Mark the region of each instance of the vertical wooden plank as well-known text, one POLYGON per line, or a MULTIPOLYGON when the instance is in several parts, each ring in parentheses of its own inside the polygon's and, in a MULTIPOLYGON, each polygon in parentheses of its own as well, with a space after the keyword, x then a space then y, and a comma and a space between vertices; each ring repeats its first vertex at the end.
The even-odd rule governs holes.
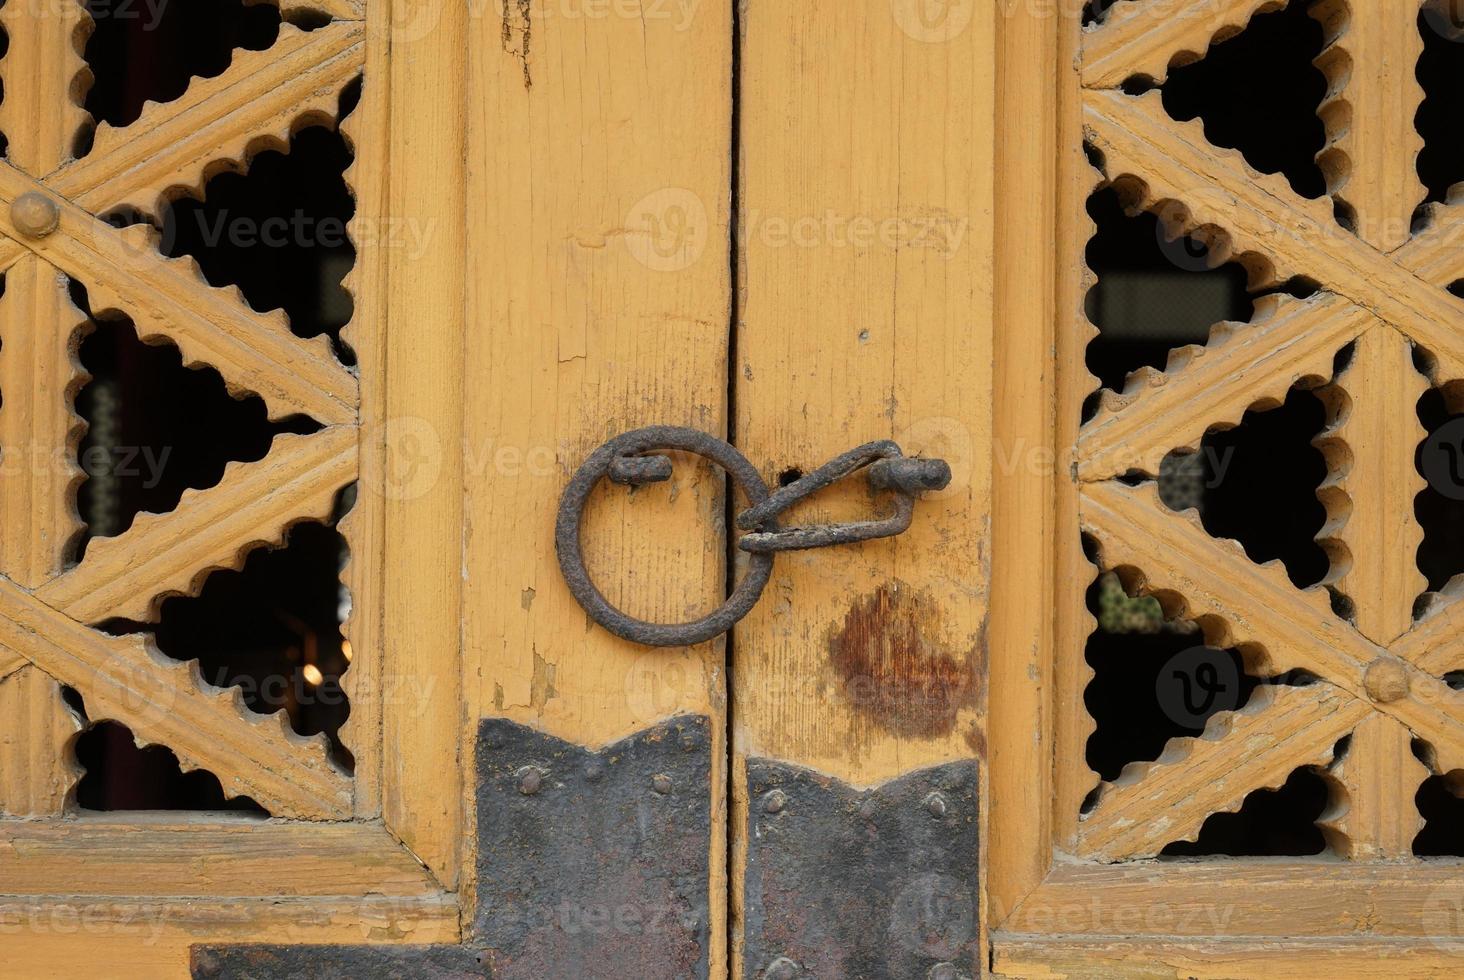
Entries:
POLYGON ((82 98, 91 81, 91 73, 82 56, 84 37, 80 32, 89 15, 81 2, 65 2, 53 4, 16 3, 0 8, 0 24, 9 39, 0 73, 10 97, 0 101, 0 130, 8 137, 7 161, 34 177, 46 176, 70 159, 77 133, 91 118, 81 106, 82 98))
POLYGON ((1075 846, 1081 802, 1100 780, 1086 763, 1086 744, 1095 726, 1084 704, 1084 692, 1093 675, 1086 659, 1086 641, 1096 623, 1086 607, 1086 592, 1094 570, 1083 551, 1078 515, 1077 445, 1084 400, 1100 386, 1086 365, 1086 350, 1098 330, 1086 317, 1085 302, 1094 277, 1082 258, 1096 227, 1086 211, 1087 200, 1099 178, 1083 151, 1081 77, 1076 63, 1082 34, 1072 18, 1057 23, 1057 131, 1053 138, 1056 158, 1057 297, 1055 308, 1055 471, 1054 662, 1053 686, 1055 759, 1052 790, 1054 839, 1060 849, 1075 846))
POLYGON ((0 572, 24 587, 36 588, 64 571, 69 544, 82 527, 76 508, 75 491, 83 476, 75 458, 83 424, 73 409, 73 397, 84 377, 76 353, 86 316, 70 300, 66 275, 29 252, 6 271, 4 295, 0 299, 0 423, 0 528, 0 572))
POLYGON ((68 793, 81 773, 72 754, 71 740, 81 729, 80 722, 62 701, 60 686, 37 667, 26 667, 0 680, 0 814, 17 817, 45 817, 61 815, 68 793))
MULTIPOLYGON (((1052 460, 1055 404, 1071 413, 1075 399, 1055 401, 1056 257, 1054 244, 1059 88, 1049 81, 1059 74, 1058 31, 1077 31, 1072 14, 1054 17, 1030 4, 1010 4, 1000 20, 998 98, 997 171, 1006 176, 996 202, 997 239, 996 304, 1000 326, 996 336, 995 451, 1005 462, 996 485, 992 513, 993 599, 991 617, 991 689, 1001 693, 990 704, 989 822, 987 828, 988 915, 997 922, 1043 879, 1051 860, 1053 791, 1052 746, 1054 718, 1053 651, 1055 610, 1072 611, 1070 605, 1054 603, 1055 568, 1074 568, 1070 539, 1056 547, 1054 501, 1075 507, 1075 494, 1069 491, 1058 497, 1052 460)), ((1073 436, 1070 417, 1058 431, 1073 436)), ((1074 530, 1070 521, 1061 525, 1070 536, 1074 530)), ((1062 588, 1082 587, 1065 580, 1062 588)))
POLYGON ((1415 559, 1424 534, 1414 514, 1413 501, 1426 486, 1410 450, 1428 435, 1417 415, 1418 401, 1428 389, 1427 379, 1414 367, 1411 341, 1388 326, 1378 323, 1356 339, 1352 360, 1340 377, 1320 393, 1329 411, 1329 427, 1315 442, 1328 460, 1330 476, 1317 495, 1327 507, 1330 521, 1319 537, 1331 559, 1335 587, 1352 601, 1357 629, 1379 644, 1388 645, 1411 628, 1414 602, 1428 587, 1415 559))
MULTIPOLYGON (((898 539, 781 555, 765 599, 735 631, 733 663, 734 833, 748 825, 745 761, 764 757, 811 768, 865 787, 926 766, 983 755, 982 693, 985 677, 990 548, 994 46, 995 5, 953 3, 934 19, 920 3, 752 2, 745 7, 741 45, 740 305, 734 370, 738 444, 771 482, 793 467, 806 473, 859 443, 894 438, 907 453, 948 458, 955 478, 949 489, 918 504, 913 527, 898 539)), ((825 492, 787 516, 788 524, 848 520, 887 506, 857 478, 825 492)), ((733 962, 739 976, 766 964, 733 962)), ((733 861, 745 862, 746 840, 738 840, 733 861)), ((734 891, 734 922, 740 930, 740 894, 734 891)))
MULTIPOLYGON (((555 5, 510 4, 470 24, 468 254, 467 424, 466 643, 470 714, 504 717, 595 748, 685 711, 709 716, 717 739, 713 754, 712 973, 724 969, 723 735, 725 699, 722 640, 687 649, 645 649, 619 640, 591 625, 562 582, 552 546, 557 501, 573 469, 607 437, 651 423, 682 424, 725 435, 730 294, 729 275, 731 0, 706 0, 699 4, 603 4, 594 16, 547 16, 555 5)), ((723 477, 680 455, 672 482, 635 491, 604 485, 587 508, 583 539, 589 568, 606 597, 634 615, 670 622, 688 619, 722 601, 725 572, 723 477)))
POLYGON ((357 251, 355 264, 344 284, 353 298, 353 314, 343 339, 355 350, 360 390, 360 479, 355 506, 339 526, 350 548, 350 561, 344 573, 352 607, 343 631, 352 648, 351 668, 341 679, 351 703, 351 714, 340 735, 355 758, 356 813, 365 818, 381 813, 382 747, 381 738, 384 666, 383 609, 387 568, 382 560, 386 509, 387 335, 387 278, 389 257, 399 251, 410 251, 420 239, 420 227, 395 228, 387 200, 390 145, 389 5, 380 0, 368 6, 365 63, 361 101, 340 127, 355 156, 345 177, 354 194, 355 210, 348 232, 357 251))
POLYGON ((1372 713, 1354 729, 1346 756, 1337 764, 1332 774, 1345 790, 1339 803, 1341 812, 1324 814, 1318 823, 1329 832, 1335 850, 1355 861, 1413 860, 1412 842, 1424 827, 1424 819, 1414 803, 1421 784, 1430 776, 1429 770, 1412 752, 1412 733, 1398 721, 1380 713, 1372 713))
POLYGON ((1418 27, 1420 0, 1381 3, 1364 0, 1324 0, 1310 8, 1310 15, 1322 24, 1329 45, 1315 63, 1329 79, 1330 95, 1318 111, 1327 128, 1328 146, 1318 157, 1334 196, 1353 210, 1359 237, 1382 251, 1393 251, 1410 239, 1413 212, 1428 194, 1417 174, 1416 161, 1424 142, 1413 121, 1425 94, 1415 72, 1424 46, 1418 27))
POLYGON ((467 7, 448 3, 389 0, 391 26, 389 81, 392 119, 387 198, 392 219, 423 230, 416 248, 392 250, 389 260, 387 394, 382 491, 386 496, 383 567, 389 572, 384 617, 383 727, 385 744, 394 747, 384 761, 382 809, 387 824, 449 889, 457 883, 463 831, 465 744, 463 734, 461 656, 462 439, 465 258, 463 221, 465 194, 463 125, 467 22, 467 7))

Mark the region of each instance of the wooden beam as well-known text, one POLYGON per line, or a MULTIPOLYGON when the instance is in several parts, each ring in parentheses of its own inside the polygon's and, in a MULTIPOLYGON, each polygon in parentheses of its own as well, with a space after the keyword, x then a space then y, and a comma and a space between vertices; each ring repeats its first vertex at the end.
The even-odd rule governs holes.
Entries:
POLYGON ((1285 0, 1211 0, 1197 5, 1186 5, 1122 2, 1113 5, 1104 23, 1085 32, 1081 61, 1083 84, 1095 88, 1116 88, 1135 74, 1163 83, 1172 64, 1193 61, 1203 56, 1212 45, 1241 31, 1255 14, 1284 6, 1285 0))
POLYGON ((36 667, 26 667, 0 679, 0 814, 13 817, 53 817, 62 814, 68 795, 81 773, 73 752, 73 739, 83 726, 73 712, 63 702, 59 684, 36 667))
POLYGON ((82 57, 83 47, 79 40, 90 19, 86 8, 80 3, 64 3, 53 6, 20 3, 0 8, 0 24, 9 40, 0 73, 10 98, 0 101, 0 130, 7 135, 6 160, 34 177, 43 177, 71 158, 77 135, 91 117, 82 107, 80 96, 92 73, 82 57))
POLYGON ((0 528, 0 572, 25 588, 34 588, 61 573, 70 557, 70 547, 82 527, 74 494, 83 476, 76 455, 84 424, 74 409, 74 397, 86 376, 76 355, 87 316, 70 301, 66 276, 35 255, 28 253, 6 272, 0 304, 0 392, 6 403, 0 414, 0 528))
POLYGON ((358 434, 354 426, 339 426, 309 435, 277 435, 272 451, 261 461, 229 464, 220 482, 210 489, 185 491, 176 509, 164 514, 143 513, 123 535, 93 539, 81 564, 35 592, 38 598, 74 619, 91 624, 114 618, 145 620, 154 618, 164 597, 194 592, 212 570, 241 567, 250 552, 259 546, 283 543, 292 525, 308 519, 324 520, 330 517, 340 490, 357 478, 358 434))
POLYGON ((1413 733, 1395 720, 1378 713, 1365 718, 1354 731, 1345 757, 1333 768, 1331 776, 1343 789, 1342 798, 1336 802, 1335 812, 1325 813, 1319 823, 1327 832, 1334 851, 1356 861, 1396 861, 1413 859, 1413 842, 1426 822, 1414 802, 1421 785, 1431 773, 1412 753, 1413 733))

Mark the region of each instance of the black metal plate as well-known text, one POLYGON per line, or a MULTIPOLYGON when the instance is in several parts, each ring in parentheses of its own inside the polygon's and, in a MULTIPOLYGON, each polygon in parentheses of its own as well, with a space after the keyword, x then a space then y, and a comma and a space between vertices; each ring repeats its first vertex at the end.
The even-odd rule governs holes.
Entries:
POLYGON ((477 796, 479 829, 478 904, 471 942, 484 948, 497 978, 536 980, 551 976, 682 980, 707 977, 711 743, 707 717, 676 717, 596 753, 503 719, 484 720, 479 727, 477 796))
POLYGON ((931 977, 946 980, 976 976, 979 844, 977 771, 975 761, 954 763, 916 772, 871 790, 857 790, 829 776, 775 761, 748 760, 749 819, 744 909, 744 976, 772 980, 857 977, 863 980, 902 980, 931 977))
POLYGON ((458 946, 305 945, 227 945, 223 946, 194 946, 191 952, 191 973, 195 980, 380 980, 479 980, 492 975, 477 951, 458 946))

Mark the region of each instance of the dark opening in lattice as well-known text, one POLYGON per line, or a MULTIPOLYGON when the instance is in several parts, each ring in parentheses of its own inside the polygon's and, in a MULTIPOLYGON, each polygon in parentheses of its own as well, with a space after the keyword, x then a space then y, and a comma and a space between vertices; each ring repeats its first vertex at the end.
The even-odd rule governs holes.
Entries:
MULTIPOLYGON (((92 536, 114 536, 128 529, 139 512, 165 513, 174 509, 185 490, 209 488, 219 483, 229 462, 262 460, 278 433, 313 433, 319 425, 299 415, 272 423, 259 397, 232 398, 217 370, 184 368, 179 350, 170 344, 151 346, 140 342, 130 322, 122 318, 100 321, 79 348, 83 368, 93 377, 78 393, 77 410, 89 425, 80 449, 80 464, 87 475, 78 492, 78 508, 86 529, 80 551, 92 536)), ((76 302, 86 310, 86 295, 74 289, 76 302)))
POLYGON ((1253 301, 1247 292, 1247 270, 1235 261, 1212 269, 1208 249, 1197 240, 1182 237, 1172 242, 1157 216, 1148 212, 1128 213, 1118 189, 1109 185, 1090 196, 1087 209, 1098 228, 1087 246, 1086 259, 1097 280, 1086 298, 1087 315, 1100 332, 1087 349, 1087 365, 1107 389, 1122 390, 1128 374, 1146 365, 1163 370, 1172 349, 1207 342, 1211 327, 1224 320, 1247 321, 1254 313, 1253 301))
POLYGON ((1331 563, 1316 539, 1328 516, 1316 493, 1329 474, 1325 458, 1311 443, 1327 425, 1327 410, 1313 391, 1293 387, 1283 405, 1266 411, 1248 410, 1239 426, 1206 433, 1198 452, 1173 452, 1161 463, 1160 496, 1174 510, 1197 508, 1206 531, 1215 537, 1238 539, 1253 562, 1261 563, 1280 558, 1294 584, 1304 588, 1324 580, 1331 563))
POLYGON ((1165 110, 1178 121, 1202 118, 1207 139, 1216 146, 1238 149, 1252 167, 1265 173, 1282 173, 1297 193, 1312 199, 1327 194, 1327 181, 1315 157, 1325 146, 1326 133, 1317 111, 1328 89, 1327 79, 1312 62, 1324 49, 1323 28, 1307 14, 1312 0, 1292 0, 1284 9, 1254 16, 1242 32, 1212 46, 1201 60, 1171 69, 1162 90, 1165 110))
MULTIPOLYGON (((235 49, 262 50, 274 44, 282 21, 278 7, 268 3, 248 3, 243 0, 190 0, 186 3, 121 3, 116 0, 83 0, 95 26, 83 54, 95 77, 84 106, 97 121, 124 127, 138 118, 146 101, 169 102, 182 96, 193 77, 215 77, 229 68, 235 49)), ((89 148, 90 136, 84 134, 78 156, 89 148)))
POLYGON ((1435 776, 1424 781, 1415 797, 1416 806, 1425 820, 1425 825, 1413 842, 1413 854, 1423 857, 1464 857, 1464 771, 1435 776))
POLYGON ((241 570, 220 570, 209 575, 197 595, 164 599, 157 622, 144 624, 113 621, 106 626, 112 632, 152 632, 161 652, 180 661, 197 660, 204 681, 218 688, 238 687, 248 708, 264 714, 285 710, 293 729, 301 735, 325 734, 331 743, 332 758, 349 771, 354 759, 339 739, 339 730, 350 714, 350 706, 339 679, 349 668, 349 647, 340 631, 349 611, 349 597, 340 576, 348 557, 345 540, 334 527, 355 502, 354 485, 340 495, 334 516, 327 522, 306 521, 291 528, 284 547, 254 549, 241 570))
MULTIPOLYGON (((131 730, 117 722, 103 721, 90 725, 75 741, 76 760, 84 771, 75 791, 75 806, 89 811, 172 810, 227 812, 268 817, 269 813, 248 797, 227 798, 216 775, 205 770, 183 771, 175 754, 164 746, 137 747, 131 730)), ((73 689, 64 690, 65 701, 86 722, 84 699, 73 689)))
MULTIPOLYGON (((284 310, 295 334, 303 337, 328 336, 343 363, 354 364, 354 355, 340 340, 340 330, 352 318, 353 302, 341 283, 354 264, 355 250, 345 230, 356 206, 343 176, 354 156, 334 125, 303 128, 291 138, 288 153, 262 151, 250 161, 247 173, 224 172, 208 181, 202 200, 181 196, 167 207, 162 217, 164 253, 171 256, 189 255, 196 259, 210 285, 238 285, 251 307, 258 311, 284 310)), ((338 118, 345 118, 359 101, 359 79, 341 94, 338 118)))
POLYGON ((1239 812, 1213 814, 1205 820, 1197 840, 1171 843, 1161 852, 1161 857, 1199 857, 1222 856, 1249 857, 1312 856, 1322 854, 1327 848, 1326 838, 1317 823, 1329 805, 1330 791, 1326 778, 1314 766, 1294 770, 1283 786, 1275 790, 1261 789, 1248 794, 1239 812))
MULTIPOLYGON (((1455 383, 1442 388, 1430 388, 1418 402, 1418 418, 1428 434, 1417 447, 1415 461, 1419 473, 1425 477, 1425 487, 1414 500, 1415 515, 1425 535, 1417 553, 1417 566, 1427 580, 1430 593, 1442 590, 1454 576, 1464 573, 1464 385, 1455 383), (1452 446, 1457 452, 1456 465, 1426 465, 1425 455, 1433 441, 1452 446)), ((1446 458, 1438 461, 1447 464, 1446 458)))
POLYGON ((1464 180, 1464 132, 1459 125, 1457 107, 1464 98, 1464 26, 1452 12, 1453 4, 1434 1, 1419 12, 1418 29, 1423 39, 1424 49, 1417 65, 1416 75, 1425 95, 1415 118, 1415 126, 1425 142, 1416 162, 1419 178, 1427 189, 1429 201, 1446 201, 1453 185, 1464 180))
POLYGON ((1084 693, 1085 705, 1096 726, 1086 748, 1088 765, 1105 781, 1115 781, 1128 763, 1156 760, 1172 738, 1198 736, 1213 715, 1245 706, 1260 681, 1248 674, 1240 651, 1209 648, 1199 627, 1191 621, 1166 618, 1156 598, 1135 596, 1115 573, 1101 573, 1087 592, 1088 608, 1099 623, 1086 642, 1086 658, 1095 675, 1084 693))

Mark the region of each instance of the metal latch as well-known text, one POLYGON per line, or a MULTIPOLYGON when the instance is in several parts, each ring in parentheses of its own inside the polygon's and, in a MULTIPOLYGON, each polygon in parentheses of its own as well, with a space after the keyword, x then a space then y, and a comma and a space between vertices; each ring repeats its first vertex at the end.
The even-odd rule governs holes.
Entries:
POLYGON ((845 453, 773 493, 755 468, 737 449, 721 439, 686 427, 654 426, 619 435, 595 450, 577 471, 562 495, 556 526, 556 550, 563 575, 573 595, 594 621, 619 637, 649 646, 681 646, 699 643, 726 632, 753 608, 770 579, 774 557, 778 551, 803 550, 895 536, 911 526, 916 496, 948 487, 952 473, 944 460, 905 457, 897 444, 887 440, 872 442, 845 453), (655 453, 668 450, 695 453, 719 465, 742 491, 750 505, 735 518, 738 528, 749 532, 740 538, 737 546, 751 556, 746 574, 722 606, 702 619, 679 624, 656 624, 630 617, 609 603, 591 580, 584 563, 580 534, 583 509, 602 477, 630 488, 668 480, 672 474, 671 458, 655 453), (881 519, 808 527, 781 528, 776 519, 801 500, 866 467, 871 487, 894 495, 894 512, 881 519))

